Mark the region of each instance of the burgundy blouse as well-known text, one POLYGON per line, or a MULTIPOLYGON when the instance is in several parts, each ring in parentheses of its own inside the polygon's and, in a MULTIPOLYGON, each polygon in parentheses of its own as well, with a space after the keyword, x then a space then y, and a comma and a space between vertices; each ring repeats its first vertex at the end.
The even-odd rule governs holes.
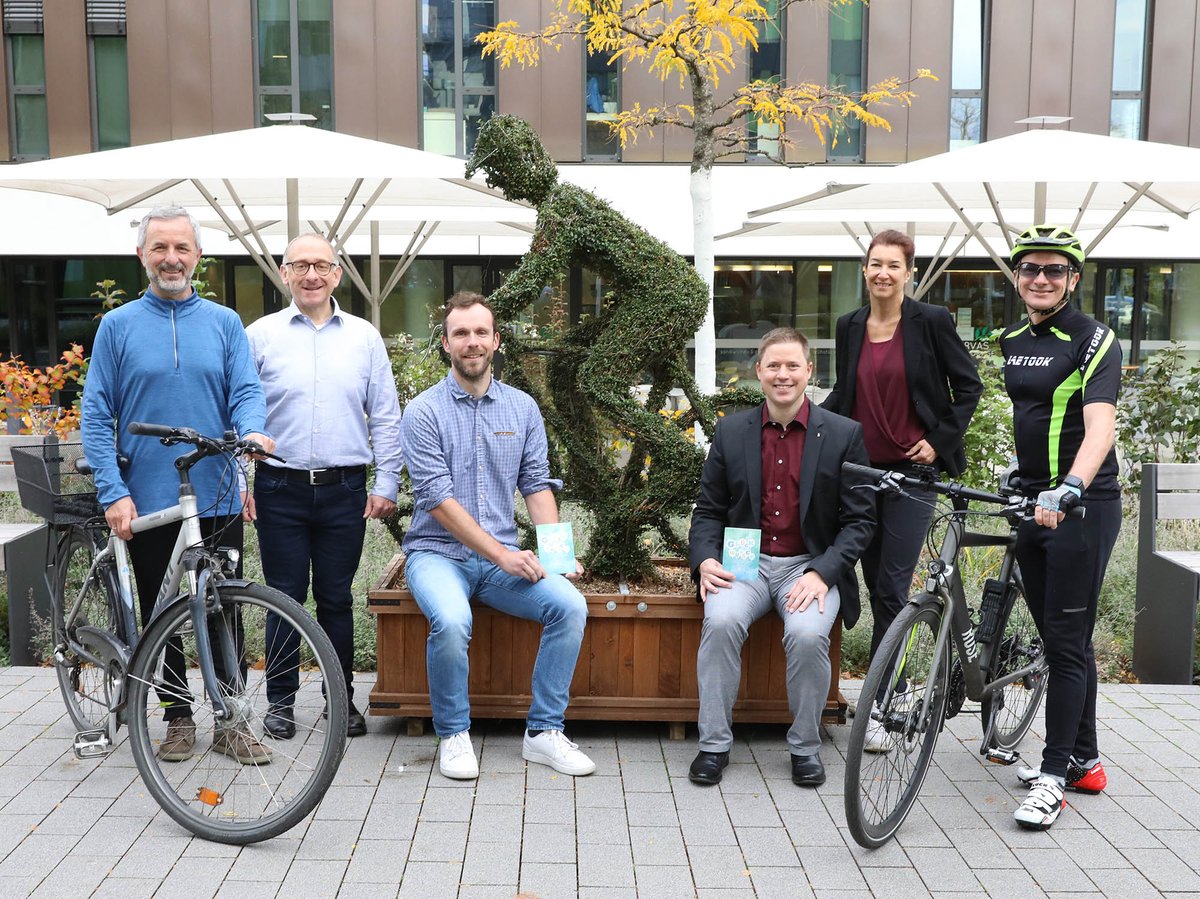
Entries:
POLYGON ((902 329, 898 324, 892 338, 886 341, 876 342, 864 339, 857 367, 857 384, 852 418, 861 423, 868 455, 873 464, 882 465, 907 461, 906 452, 926 435, 925 429, 915 412, 907 385, 902 329))

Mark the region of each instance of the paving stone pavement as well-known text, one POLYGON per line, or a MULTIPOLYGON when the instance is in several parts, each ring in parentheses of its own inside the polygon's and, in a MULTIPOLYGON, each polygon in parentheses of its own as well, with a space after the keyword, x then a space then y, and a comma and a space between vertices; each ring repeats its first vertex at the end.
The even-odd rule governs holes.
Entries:
MULTIPOLYGON (((479 722, 473 732, 483 771, 477 783, 448 781, 435 772, 435 737, 407 737, 399 720, 371 717, 369 735, 352 741, 333 787, 305 825, 264 844, 235 848, 195 839, 164 816, 143 788, 125 744, 104 761, 76 761, 71 752, 72 729, 50 668, 0 668, 0 898, 33 896, 206 897, 453 897, 483 899, 785 897, 1087 897, 1200 896, 1200 688, 1110 685, 1101 688, 1099 719, 1109 789, 1099 797, 1069 795, 1070 806, 1050 833, 1022 832, 1010 818, 1020 796, 1012 769, 988 765, 977 756, 979 717, 968 711, 948 723, 919 802, 895 841, 874 852, 857 847, 846 832, 841 787, 848 727, 828 727, 822 753, 830 781, 817 791, 791 785, 783 727, 739 727, 730 765, 720 788, 696 788, 685 777, 696 743, 669 741, 665 726, 579 723, 569 733, 599 763, 596 775, 576 780, 521 761, 519 723, 479 722)), ((1022 746, 1027 758, 1040 758, 1040 723, 1022 746)), ((361 696, 370 689, 370 676, 355 681, 361 696)), ((843 689, 854 700, 860 684, 846 681, 843 689)))

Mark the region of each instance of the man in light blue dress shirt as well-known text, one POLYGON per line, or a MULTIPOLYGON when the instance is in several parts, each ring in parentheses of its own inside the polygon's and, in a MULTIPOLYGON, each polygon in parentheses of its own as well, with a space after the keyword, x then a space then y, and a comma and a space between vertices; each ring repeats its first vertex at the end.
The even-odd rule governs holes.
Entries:
MULTIPOLYGON (((351 699, 348 737, 366 733, 365 718, 353 702, 353 581, 362 553, 366 520, 394 514, 401 460, 399 427, 401 416, 391 367, 382 339, 371 324, 342 310, 331 296, 343 273, 330 243, 318 234, 300 235, 289 244, 280 270, 293 300, 287 308, 256 321, 247 328, 252 355, 266 398, 268 427, 276 437, 276 453, 286 460, 286 466, 264 462, 257 464, 253 499, 246 516, 256 519, 266 583, 303 604, 308 596, 310 575, 317 617, 337 651, 351 699), (374 484, 367 490, 367 468, 375 462, 374 484)), ((284 740, 295 736, 293 703, 298 684, 298 644, 272 656, 280 662, 267 671, 269 710, 263 725, 270 735, 284 740)), ((295 643, 295 632, 268 617, 267 640, 272 641, 280 630, 295 643)))
POLYGON ((519 490, 534 525, 559 522, 554 492, 563 485, 550 477, 544 423, 533 398, 492 378, 491 363, 500 341, 490 304, 479 294, 459 292, 444 307, 442 344, 451 361, 451 374, 408 404, 402 426, 404 454, 413 484, 414 514, 405 542, 407 585, 431 625, 427 645, 427 667, 434 727, 440 739, 439 770, 446 778, 475 779, 480 772, 469 734, 468 653, 472 621, 472 597, 505 613, 540 622, 544 626, 532 677, 532 700, 522 747, 523 758, 573 776, 592 774, 596 766, 562 731, 587 613, 586 601, 565 576, 546 573, 534 552, 518 549, 513 497, 519 490))

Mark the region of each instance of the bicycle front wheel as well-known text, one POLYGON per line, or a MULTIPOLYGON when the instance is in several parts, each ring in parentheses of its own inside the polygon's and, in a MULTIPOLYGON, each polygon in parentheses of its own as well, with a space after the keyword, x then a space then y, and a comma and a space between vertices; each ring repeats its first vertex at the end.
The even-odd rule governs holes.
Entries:
POLYGON ((1008 614, 998 627, 996 641, 983 660, 989 681, 995 680, 1030 666, 1035 666, 1031 673, 999 690, 984 696, 981 703, 981 718, 986 737, 990 726, 992 745, 1003 750, 1013 750, 1027 732, 1037 715, 1047 684, 1047 669, 1043 643, 1032 618, 1022 591, 1014 580, 1014 597, 1008 614))
POLYGON ((949 640, 937 654, 936 643, 942 616, 942 604, 934 598, 904 608, 885 635, 875 655, 864 682, 848 745, 844 795, 847 823, 852 836, 862 846, 875 849, 891 838, 903 823, 917 797, 929 767, 944 718, 950 666, 949 640), (873 732, 868 753, 868 728, 873 732), (875 700, 882 693, 882 703, 875 700))
POLYGON ((56 676, 69 715, 77 731, 104 729, 107 724, 112 699, 119 688, 120 672, 95 665, 79 654, 79 628, 86 625, 117 633, 119 593, 112 568, 103 566, 92 571, 95 549, 91 535, 82 527, 72 527, 63 539, 63 550, 57 562, 55 586, 51 600, 53 652, 56 676))
POLYGON ((218 720, 205 696, 196 639, 187 602, 178 602, 164 610, 147 631, 131 665, 128 708, 130 740, 138 770, 154 798, 176 822, 204 839, 237 845, 261 841, 289 830, 313 810, 328 789, 345 750, 348 709, 346 685, 336 653, 323 630, 300 605, 278 591, 255 584, 216 585, 220 609, 209 613, 209 632, 223 699, 232 715, 228 722, 218 720), (267 677, 295 676, 298 668, 298 689, 287 688, 297 733, 287 741, 267 736, 262 725, 269 708, 267 677), (165 760, 187 755, 176 743, 163 746, 167 725, 163 715, 177 716, 189 710, 195 723, 193 754, 178 761, 165 760), (223 671, 221 645, 239 647, 243 670, 231 674, 223 671), (278 616, 268 638, 267 613, 278 616))

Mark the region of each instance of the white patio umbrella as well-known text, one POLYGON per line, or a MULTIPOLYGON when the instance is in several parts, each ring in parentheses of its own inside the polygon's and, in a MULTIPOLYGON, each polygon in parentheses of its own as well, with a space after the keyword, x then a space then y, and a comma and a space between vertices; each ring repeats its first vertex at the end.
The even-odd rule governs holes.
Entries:
MULTIPOLYGON (((830 213, 808 211, 808 207, 802 207, 805 211, 780 220, 766 220, 766 216, 746 222, 741 228, 716 236, 717 242, 749 238, 755 240, 763 251, 774 250, 774 245, 798 238, 827 237, 833 232, 841 231, 848 254, 865 257, 870 242, 878 232, 890 229, 900 231, 913 238, 918 258, 926 259, 919 284, 912 286, 912 297, 921 300, 955 259, 963 255, 976 256, 987 252, 977 238, 1010 240, 1022 229, 1013 223, 1004 227, 989 218, 993 212, 977 210, 964 211, 969 220, 963 222, 949 210, 918 210, 922 219, 897 220, 895 209, 869 209, 837 210, 838 221, 830 223, 830 213)), ((1089 242, 1107 222, 1089 221, 1076 224, 1076 233, 1084 243, 1089 242)), ((1126 232, 1135 225, 1162 233, 1167 231, 1167 226, 1150 224, 1145 216, 1135 213, 1136 222, 1127 221, 1121 226, 1126 232)), ((1031 210, 1009 209, 1009 221, 1026 221, 1033 215, 1031 210)))
POLYGON ((103 205, 109 213, 171 201, 195 210, 210 209, 282 292, 283 286, 275 262, 255 224, 257 208, 284 209, 288 236, 299 234, 299 221, 307 208, 335 209, 328 231, 339 244, 352 235, 373 208, 410 206, 425 209, 471 208, 493 220, 520 220, 527 208, 480 184, 466 179, 463 160, 310 127, 278 125, 0 167, 0 186, 73 196, 103 205))
MULTIPOLYGON (((369 219, 365 222, 367 234, 335 234, 331 218, 320 216, 320 210, 309 210, 314 217, 306 219, 308 230, 325 236, 331 241, 342 267, 367 300, 375 328, 380 328, 382 303, 424 249, 436 254, 468 244, 475 255, 482 255, 484 239, 491 239, 496 248, 490 251, 506 255, 521 255, 528 249, 536 219, 535 210, 514 205, 517 221, 493 220, 496 210, 465 207, 450 209, 430 209, 425 217, 412 220, 369 219), (393 240, 388 252, 400 258, 386 281, 382 280, 380 269, 385 237, 393 240), (353 260, 352 251, 368 255, 368 272, 364 275, 353 260)), ((270 238, 267 246, 277 245, 281 253, 288 233, 286 220, 280 218, 255 219, 245 230, 230 227, 223 222, 201 221, 201 227, 213 229, 234 240, 243 240, 253 233, 270 238)), ((396 214, 421 212, 406 206, 396 214)), ((371 215, 378 215, 388 210, 376 206, 371 215)))
POLYGON ((961 255, 974 233, 982 233, 994 237, 999 235, 999 226, 991 221, 977 220, 970 229, 956 218, 933 214, 923 219, 902 221, 895 218, 896 210, 854 210, 858 214, 852 221, 848 216, 832 224, 824 213, 809 214, 807 218, 793 218, 777 221, 752 220, 735 230, 715 236, 717 241, 731 241, 740 238, 752 238, 764 247, 774 240, 782 241, 805 237, 827 237, 839 231, 845 239, 848 254, 865 256, 870 242, 877 233, 889 229, 901 231, 914 239, 919 256, 928 258, 927 264, 921 267, 925 274, 912 290, 913 299, 921 299, 955 258, 961 255))
POLYGON ((892 210, 891 218, 905 218, 937 211, 954 215, 1002 270, 1012 276, 1003 255, 976 224, 983 219, 995 223, 1010 250, 1013 236, 1029 224, 1051 220, 1080 228, 1089 220, 1096 229, 1085 250, 1090 253, 1118 223, 1136 210, 1142 217, 1138 224, 1165 224, 1186 219, 1200 204, 1200 149, 1059 130, 1038 130, 1021 133, 889 168, 863 168, 853 183, 831 183, 819 191, 749 213, 751 221, 783 221, 792 212, 825 213, 832 222, 857 219, 859 210, 892 210))

